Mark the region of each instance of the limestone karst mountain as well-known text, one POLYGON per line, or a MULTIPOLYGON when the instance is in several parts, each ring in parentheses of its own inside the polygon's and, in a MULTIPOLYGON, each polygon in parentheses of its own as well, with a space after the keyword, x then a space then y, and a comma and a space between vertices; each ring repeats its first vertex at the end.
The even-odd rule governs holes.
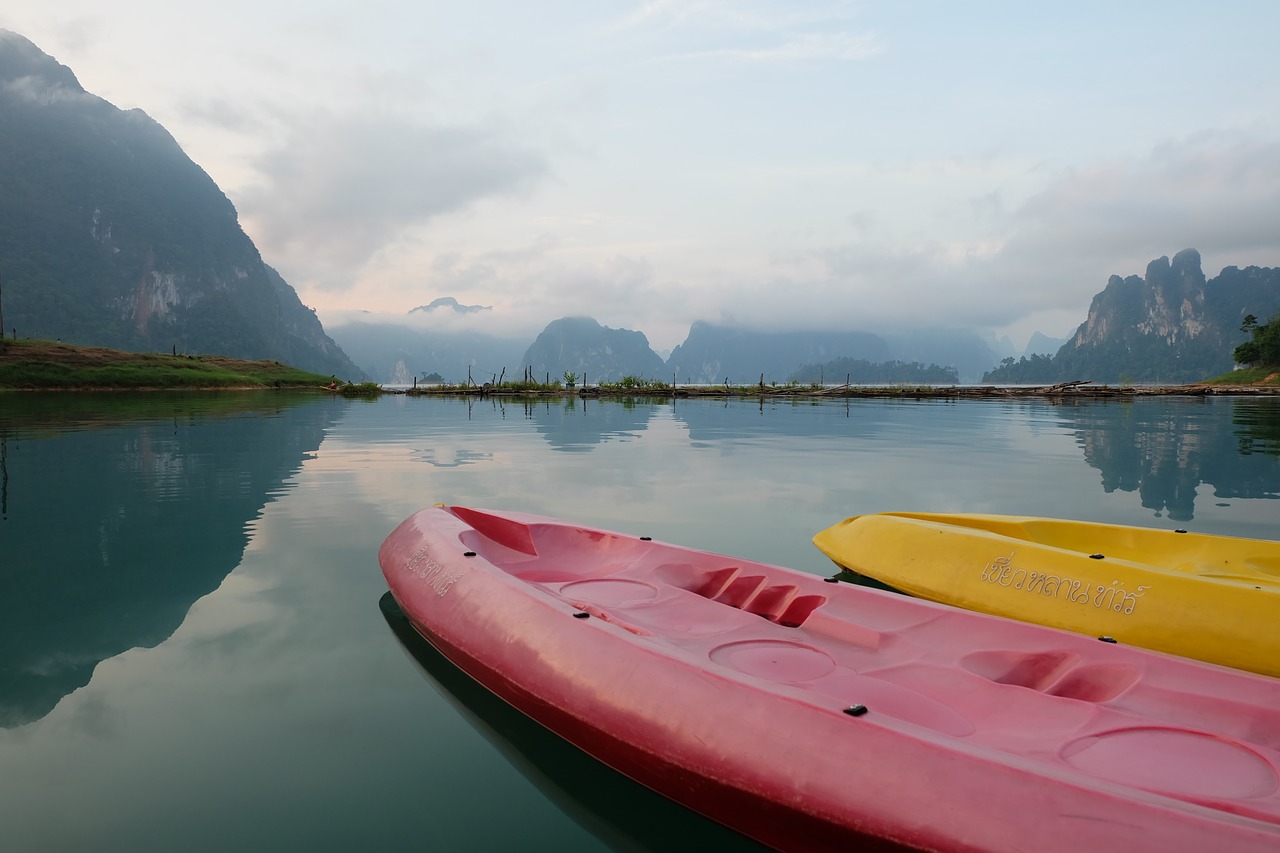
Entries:
POLYGON ((6 333, 136 351, 212 353, 242 358, 276 360, 316 372, 354 379, 364 376, 325 332, 314 311, 302 304, 293 288, 264 259, 239 224, 235 208, 210 177, 186 155, 171 135, 140 109, 122 110, 83 89, 71 70, 16 33, 0 30, 0 274, 3 278, 6 333))

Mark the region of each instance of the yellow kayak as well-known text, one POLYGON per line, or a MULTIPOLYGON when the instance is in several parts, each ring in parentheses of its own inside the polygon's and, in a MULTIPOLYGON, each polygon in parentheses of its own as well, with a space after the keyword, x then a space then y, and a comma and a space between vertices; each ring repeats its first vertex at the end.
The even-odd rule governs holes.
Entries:
POLYGON ((968 609, 1093 635, 1133 645, 1269 675, 1280 676, 1280 542, 1040 518, 991 515, 884 513, 849 518, 815 535, 814 544, 838 565, 914 596, 968 609))

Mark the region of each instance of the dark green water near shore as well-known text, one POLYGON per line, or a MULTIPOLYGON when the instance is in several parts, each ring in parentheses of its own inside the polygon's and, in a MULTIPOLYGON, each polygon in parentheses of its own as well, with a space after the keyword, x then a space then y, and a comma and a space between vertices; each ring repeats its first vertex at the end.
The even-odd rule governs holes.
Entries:
POLYGON ((658 849, 696 838, 698 849, 752 846, 616 776, 477 695, 449 666, 400 636, 379 604, 385 588, 375 560, 379 542, 405 515, 436 501, 532 511, 825 574, 832 569, 808 538, 849 514, 903 509, 1044 515, 1280 539, 1280 401, 1273 398, 1163 398, 1054 405, 1044 401, 540 401, 385 398, 372 401, 299 395, 221 394, 0 395, 0 825, 11 850, 537 850, 658 849))

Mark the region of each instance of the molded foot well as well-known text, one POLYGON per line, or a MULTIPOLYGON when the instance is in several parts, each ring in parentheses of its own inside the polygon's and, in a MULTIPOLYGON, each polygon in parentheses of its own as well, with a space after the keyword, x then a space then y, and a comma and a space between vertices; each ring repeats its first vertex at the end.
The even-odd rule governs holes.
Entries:
POLYGON ((766 583, 766 578, 760 574, 750 576, 741 576, 730 582, 723 592, 716 596, 715 600, 732 607, 743 609, 764 587, 766 583))
POLYGON ((767 586, 761 590, 747 603, 743 609, 760 616, 775 621, 798 592, 798 588, 793 585, 780 585, 776 586, 767 586))
POLYGON ((813 613, 827 601, 826 596, 818 594, 797 596, 780 615, 776 620, 779 624, 788 627, 799 627, 804 624, 813 613))
POLYGON ((742 575, 740 567, 728 567, 717 569, 697 569, 691 566, 671 565, 660 570, 659 575, 668 583, 714 601, 761 616, 786 627, 800 627, 827 599, 825 595, 799 595, 799 587, 789 584, 767 585, 767 577, 760 575, 742 575))
POLYGON ((1044 652, 1034 653, 992 650, 970 653, 959 662, 969 671, 998 683, 1021 686, 1051 695, 1091 702, 1105 702, 1121 694, 1139 679, 1141 672, 1135 667, 1124 664, 1095 664, 1079 665, 1080 655, 1068 652, 1044 652))
POLYGON ((662 573, 667 581, 674 585, 695 593, 705 598, 714 599, 722 593, 725 589, 741 572, 741 568, 729 567, 707 571, 688 571, 692 567, 682 566, 675 571, 662 573))

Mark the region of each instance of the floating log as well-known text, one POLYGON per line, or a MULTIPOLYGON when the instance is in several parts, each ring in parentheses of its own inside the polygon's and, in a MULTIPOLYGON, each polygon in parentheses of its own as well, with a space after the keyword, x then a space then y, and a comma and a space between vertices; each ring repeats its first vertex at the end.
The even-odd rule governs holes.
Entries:
MULTIPOLYGON (((728 386, 631 389, 627 390, 593 387, 587 396, 611 397, 688 398, 696 397, 766 399, 826 398, 973 399, 1042 398, 1054 399, 1124 399, 1155 396, 1199 396, 1222 395, 1251 396, 1280 396, 1280 386, 1215 385, 1123 386, 1094 385, 1087 380, 1044 386, 854 386, 844 385, 822 388, 807 386, 728 386)), ((421 386, 417 388, 386 392, 425 396, 467 396, 546 397, 584 395, 585 389, 516 390, 493 386, 484 388, 421 386)))

